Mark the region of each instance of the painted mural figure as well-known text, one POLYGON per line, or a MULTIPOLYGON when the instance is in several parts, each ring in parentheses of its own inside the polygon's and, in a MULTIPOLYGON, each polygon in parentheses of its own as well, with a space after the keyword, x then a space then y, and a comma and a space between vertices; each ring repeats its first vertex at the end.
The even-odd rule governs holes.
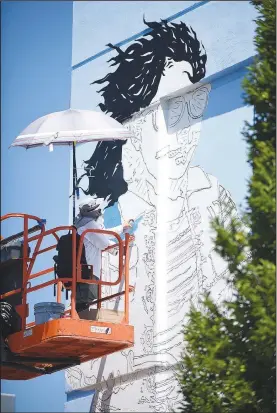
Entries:
MULTIPOLYGON (((105 198, 110 197, 109 207, 118 206, 122 222, 129 216, 135 216, 137 224, 136 240, 131 259, 130 283, 135 285, 130 311, 131 322, 135 320, 135 348, 95 362, 85 369, 76 367, 70 370, 68 380, 79 385, 99 383, 91 411, 132 411, 123 395, 126 388, 134 411, 149 411, 166 412, 177 407, 178 400, 175 370, 182 349, 183 339, 181 331, 192 298, 196 305, 199 295, 208 290, 217 301, 226 293, 227 264, 214 252, 211 238, 210 219, 218 215, 227 226, 230 218, 235 212, 235 206, 228 191, 221 186, 216 178, 204 171, 201 167, 191 165, 201 132, 201 123, 211 88, 209 84, 200 85, 186 93, 163 102, 153 102, 165 69, 182 60, 190 64, 191 70, 184 74, 193 83, 200 81, 205 75, 206 54, 195 33, 183 23, 171 25, 163 23, 146 23, 152 30, 150 40, 142 38, 123 51, 117 48, 118 55, 112 59, 119 67, 96 83, 109 83, 101 89, 104 101, 99 107, 133 129, 136 139, 126 143, 100 142, 86 165, 84 174, 79 181, 80 185, 85 176, 88 180, 88 188, 83 188, 84 194, 105 198), (158 265, 159 257, 157 253, 158 244, 165 250, 164 272, 160 272, 158 265), (157 289, 164 285, 165 298, 162 304, 157 298, 157 289), (125 381, 119 377, 127 374, 131 376, 125 381), (156 321, 164 315, 161 323, 156 321)), ((111 276, 115 268, 111 257, 107 266, 111 276)))

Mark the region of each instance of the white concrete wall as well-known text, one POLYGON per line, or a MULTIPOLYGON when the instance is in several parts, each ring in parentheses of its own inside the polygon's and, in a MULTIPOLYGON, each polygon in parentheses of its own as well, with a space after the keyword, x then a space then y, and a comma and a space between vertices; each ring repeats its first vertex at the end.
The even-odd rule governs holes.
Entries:
MULTIPOLYGON (((193 2, 167 2, 119 3, 120 12, 113 18, 114 6, 81 2, 75 3, 73 37, 73 62, 75 66, 72 75, 72 107, 100 110, 99 103, 115 108, 111 115, 115 117, 128 111, 121 98, 123 93, 130 99, 130 105, 139 96, 137 106, 125 124, 135 132, 136 139, 123 145, 119 163, 110 148, 105 173, 97 177, 114 199, 115 204, 105 210, 106 227, 117 225, 125 219, 133 218, 137 221, 134 228, 135 242, 131 254, 131 284, 135 286, 135 292, 131 294, 130 321, 135 327, 135 345, 133 349, 75 367, 66 372, 68 398, 67 411, 99 411, 169 411, 176 408, 179 400, 175 369, 183 347, 182 327, 192 298, 196 306, 199 295, 208 289, 217 302, 231 293, 224 280, 228 275, 226 264, 213 250, 210 223, 211 217, 220 216, 227 226, 231 216, 238 213, 238 207, 243 201, 246 191, 246 180, 249 173, 245 156, 246 149, 241 133, 245 120, 251 120, 253 109, 245 107, 241 97, 241 81, 253 54, 254 11, 248 2, 203 2, 202 6, 184 13, 172 21, 180 26, 180 21, 191 26, 206 49, 197 48, 196 43, 184 45, 207 55, 206 75, 192 83, 184 70, 192 74, 191 62, 177 58, 175 37, 165 37, 150 56, 165 53, 166 47, 173 49, 173 60, 164 69, 164 75, 158 83, 156 92, 146 107, 147 93, 140 90, 132 97, 132 81, 137 88, 138 77, 131 78, 128 70, 116 80, 111 79, 100 85, 90 83, 116 71, 119 66, 110 67, 107 61, 118 54, 114 51, 106 53, 78 67, 78 62, 98 52, 109 42, 114 44, 144 29, 142 17, 144 11, 146 21, 159 21, 193 4, 193 2), (103 97, 96 92, 107 85, 116 87, 103 97), (117 169, 115 175, 110 170, 113 161, 117 169), (86 391, 95 390, 94 397, 86 391), (113 98, 118 99, 113 107, 113 98), (120 177, 120 162, 123 169, 120 177)), ((81 187, 98 196, 101 191, 93 184, 84 169, 86 160, 96 175, 103 157, 93 143, 79 146, 77 152, 78 175, 82 176, 81 187)), ((114 257, 108 256, 104 265, 106 279, 115 279, 114 257)), ((123 53, 136 41, 131 40, 122 46, 123 53)), ((145 70, 144 84, 147 84, 148 74, 145 70)), ((141 66, 142 73, 147 66, 148 62, 141 66)), ((117 303, 109 303, 111 309, 117 303)))

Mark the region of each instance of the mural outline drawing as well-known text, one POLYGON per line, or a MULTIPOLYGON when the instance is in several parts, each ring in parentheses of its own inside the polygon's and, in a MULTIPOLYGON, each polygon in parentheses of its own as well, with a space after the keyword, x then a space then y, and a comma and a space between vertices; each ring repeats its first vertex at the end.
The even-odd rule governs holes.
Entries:
MULTIPOLYGON (((89 160, 85 161, 84 174, 79 178, 78 183, 84 194, 109 199, 108 209, 118 207, 121 219, 136 218, 135 241, 131 254, 130 283, 135 286, 135 292, 131 296, 130 314, 132 323, 135 327, 135 345, 134 349, 91 362, 84 367, 75 367, 67 371, 67 380, 75 388, 95 383, 96 392, 90 411, 169 411, 177 407, 179 400, 175 369, 182 349, 183 339, 181 331, 191 300, 197 305, 198 295, 209 290, 216 300, 221 300, 226 291, 227 264, 214 252, 209 224, 212 217, 219 216, 226 225, 236 209, 229 192, 220 185, 215 177, 207 173, 199 166, 190 166, 199 141, 202 118, 208 103, 211 84, 197 84, 194 89, 175 97, 153 102, 164 70, 174 63, 174 52, 177 60, 182 58, 191 64, 191 72, 184 71, 191 83, 197 83, 204 77, 207 58, 203 46, 198 40, 195 32, 183 23, 170 25, 165 21, 148 23, 144 21, 153 31, 149 34, 150 40, 143 38, 137 40, 123 52, 118 47, 114 47, 119 55, 109 60, 119 67, 116 71, 93 83, 109 83, 101 89, 105 104, 99 104, 100 108, 133 130, 135 139, 126 143, 100 142, 89 160), (161 204, 161 198, 166 216, 162 217, 166 235, 166 270, 163 281, 166 288, 165 303, 161 305, 157 301, 156 292, 159 279, 156 269, 156 250, 158 229, 157 222, 157 206, 161 204), (126 59, 138 51, 139 57, 153 53, 153 73, 159 68, 160 77, 149 76, 155 86, 150 92, 148 80, 144 89, 140 81, 133 87, 134 73, 130 69, 128 78, 121 75, 126 69, 126 59), (159 193, 159 171, 167 164, 166 190, 164 194, 159 193), (158 311, 166 311, 166 324, 163 329, 156 325, 158 311), (132 396, 132 407, 123 399, 126 387, 132 396), (132 89, 138 90, 132 105, 125 105, 124 99, 132 100, 132 89), (159 47, 171 51, 171 58, 161 51, 159 47), (113 96, 114 89, 118 89, 118 100, 113 96), (155 51, 152 42, 159 46, 155 51), (87 180, 87 189, 83 184, 87 180)), ((104 266, 111 279, 116 267, 111 256, 104 266)), ((142 65, 146 77, 150 66, 142 58, 142 65)), ((117 301, 114 305, 118 308, 121 302, 117 301)))

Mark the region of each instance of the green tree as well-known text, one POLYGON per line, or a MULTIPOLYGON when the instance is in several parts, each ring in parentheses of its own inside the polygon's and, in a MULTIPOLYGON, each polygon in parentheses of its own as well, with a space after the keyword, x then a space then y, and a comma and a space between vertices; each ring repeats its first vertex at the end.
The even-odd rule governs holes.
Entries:
POLYGON ((254 118, 252 124, 246 124, 244 135, 248 145, 248 161, 252 168, 252 176, 248 185, 247 208, 244 219, 247 220, 248 232, 243 225, 234 219, 228 229, 224 228, 218 220, 213 223, 216 233, 215 245, 217 250, 228 262, 234 293, 233 300, 218 306, 206 295, 203 299, 201 311, 192 307, 189 316, 189 320, 184 329, 184 352, 179 374, 183 399, 180 411, 190 413, 275 413, 275 349, 276 327, 275 307, 276 285, 275 281, 276 197, 276 64, 276 0, 251 1, 257 12, 255 43, 257 55, 243 84, 245 102, 254 107, 254 118))

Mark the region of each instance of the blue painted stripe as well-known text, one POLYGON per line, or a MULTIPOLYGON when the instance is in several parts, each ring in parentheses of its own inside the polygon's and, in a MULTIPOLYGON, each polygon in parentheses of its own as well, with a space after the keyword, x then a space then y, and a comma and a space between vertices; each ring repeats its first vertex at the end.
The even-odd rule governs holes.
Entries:
POLYGON ((224 83, 226 83, 226 77, 232 75, 232 79, 234 79, 233 75, 234 76, 237 72, 238 73, 240 77, 242 73, 246 74, 248 70, 247 68, 254 62, 255 55, 250 57, 242 61, 227 68, 208 77, 203 79, 200 83, 211 83, 213 88, 214 89, 220 86, 224 83))
MULTIPOLYGON (((190 12, 210 2, 210 0, 207 0, 203 1, 199 1, 191 6, 163 20, 170 22, 176 19, 181 16, 190 12)), ((75 70, 96 59, 108 53, 114 49, 111 48, 107 48, 99 52, 92 56, 72 66, 72 70, 75 70)), ((151 32, 154 29, 148 28, 120 42, 115 44, 115 46, 120 47, 130 42, 151 32)))
POLYGON ((95 390, 83 390, 79 389, 81 390, 70 391, 72 392, 67 393, 67 402, 81 398, 84 398, 89 396, 93 396, 95 392, 95 390))

